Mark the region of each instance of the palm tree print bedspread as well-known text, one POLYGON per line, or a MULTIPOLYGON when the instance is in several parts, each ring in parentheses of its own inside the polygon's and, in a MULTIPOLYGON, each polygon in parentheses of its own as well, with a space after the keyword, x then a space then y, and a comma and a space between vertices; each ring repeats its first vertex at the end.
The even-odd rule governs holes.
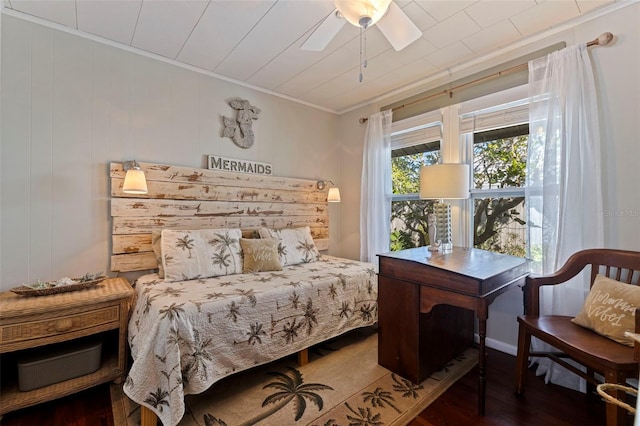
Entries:
POLYGON ((158 278, 157 274, 146 275, 135 281, 137 299, 129 325, 129 340, 133 363, 123 389, 131 399, 152 409, 165 425, 176 425, 185 413, 184 396, 202 392, 219 380, 234 373, 284 357, 353 329, 374 324, 377 320, 377 276, 374 264, 322 255, 320 261, 284 267, 282 271, 232 275, 188 281, 166 282, 158 278))

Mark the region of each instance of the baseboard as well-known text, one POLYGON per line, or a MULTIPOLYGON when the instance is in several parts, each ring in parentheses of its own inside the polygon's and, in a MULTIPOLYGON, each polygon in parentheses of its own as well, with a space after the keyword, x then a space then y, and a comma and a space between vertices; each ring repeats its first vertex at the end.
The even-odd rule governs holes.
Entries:
MULTIPOLYGON (((515 357, 517 354, 517 346, 513 345, 494 339, 490 338, 486 338, 485 341, 486 346, 492 349, 511 355, 515 357)), ((476 334, 474 334, 474 340, 476 344, 479 344, 479 336, 476 334)))

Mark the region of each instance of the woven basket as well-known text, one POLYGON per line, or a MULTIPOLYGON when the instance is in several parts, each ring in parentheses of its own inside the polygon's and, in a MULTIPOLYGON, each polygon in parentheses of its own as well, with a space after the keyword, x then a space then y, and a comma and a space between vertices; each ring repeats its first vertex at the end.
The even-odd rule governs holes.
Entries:
MULTIPOLYGON (((22 296, 43 296, 74 291, 80 290, 92 287, 106 279, 106 276, 102 276, 93 280, 81 282, 64 286, 53 286, 52 282, 46 283, 52 285, 50 287, 35 289, 24 285, 10 289, 12 292, 22 296)), ((73 278, 74 282, 79 280, 82 278, 73 278)))
POLYGON ((637 396, 638 392, 639 391, 634 388, 617 384, 609 383, 604 383, 598 385, 596 389, 599 395, 603 397, 606 402, 614 404, 624 408, 632 414, 636 412, 635 408, 626 403, 615 398, 610 395, 605 391, 609 389, 620 390, 637 396))

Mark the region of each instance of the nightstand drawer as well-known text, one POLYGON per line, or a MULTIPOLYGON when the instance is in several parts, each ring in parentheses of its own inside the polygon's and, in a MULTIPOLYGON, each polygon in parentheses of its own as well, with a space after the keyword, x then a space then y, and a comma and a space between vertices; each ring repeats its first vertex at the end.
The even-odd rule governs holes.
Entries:
POLYGON ((114 328, 118 327, 120 316, 119 307, 118 305, 72 315, 56 317, 49 319, 2 326, 0 344, 7 344, 27 340, 31 340, 70 333, 102 326, 113 323, 114 328))

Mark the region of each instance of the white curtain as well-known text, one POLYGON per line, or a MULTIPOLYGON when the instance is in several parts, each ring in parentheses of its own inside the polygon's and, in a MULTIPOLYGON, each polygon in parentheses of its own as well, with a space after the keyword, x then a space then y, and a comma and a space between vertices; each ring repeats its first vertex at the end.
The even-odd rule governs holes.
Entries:
MULTIPOLYGON (((596 90, 594 75, 586 44, 580 44, 552 53, 547 56, 529 62, 530 114, 530 132, 527 171, 526 195, 528 204, 530 256, 533 260, 534 273, 548 274, 557 271, 572 253, 586 248, 603 247, 603 214, 601 180, 601 153, 596 90)), ((544 288, 541 294, 541 314, 550 314, 574 316, 580 310, 589 287, 588 275, 583 274, 560 288, 544 288)), ((546 359, 541 359, 538 374, 545 374, 545 380, 571 388, 585 390, 585 381, 546 359)), ((535 341, 533 346, 540 346, 540 342, 535 341)))
POLYGON ((389 252, 390 232, 391 198, 392 193, 391 174, 391 135, 392 111, 388 110, 374 114, 369 117, 365 135, 361 187, 360 226, 361 245, 360 256, 362 261, 377 263, 376 254, 389 252))

